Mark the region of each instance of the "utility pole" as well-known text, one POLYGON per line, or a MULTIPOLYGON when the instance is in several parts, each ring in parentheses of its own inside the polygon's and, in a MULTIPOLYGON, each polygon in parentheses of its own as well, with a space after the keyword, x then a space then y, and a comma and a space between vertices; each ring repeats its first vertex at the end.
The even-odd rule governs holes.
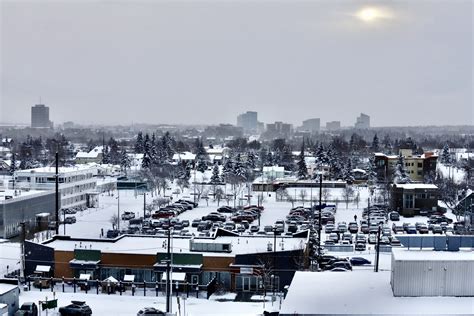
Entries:
POLYGON ((167 250, 166 271, 166 309, 167 313, 171 313, 170 294, 170 286, 171 282, 170 277, 170 272, 171 268, 170 267, 171 260, 170 251, 170 241, 171 237, 170 233, 170 229, 168 229, 167 238, 167 250))
MULTIPOLYGON (((56 223, 55 228, 56 235, 59 235, 59 158, 58 151, 56 151, 55 156, 55 219, 56 223)), ((64 222, 64 226, 65 228, 65 224, 64 222)))
POLYGON ((143 209, 143 220, 145 220, 146 214, 146 190, 144 193, 143 209))
POLYGON ((275 288, 276 270, 276 239, 277 227, 275 226, 273 226, 274 237, 273 250, 273 276, 272 285, 273 295, 275 295, 275 288))
POLYGON ((380 241, 381 227, 379 224, 378 228, 377 237, 376 255, 376 259, 375 272, 378 272, 379 266, 379 261, 380 245, 380 241))
POLYGON ((120 198, 119 189, 117 186, 117 196, 118 194, 117 199, 118 200, 117 211, 118 212, 117 215, 118 215, 117 222, 117 230, 120 231, 120 198))
POLYGON ((21 222, 20 224, 21 234, 21 252, 20 259, 21 263, 20 272, 20 279, 24 280, 25 276, 25 243, 26 235, 25 222, 21 222))
POLYGON ((321 226, 322 218, 322 179, 323 175, 321 171, 320 175, 319 188, 319 200, 318 227, 318 256, 321 256, 321 234, 322 224, 321 226))
POLYGON ((194 184, 193 188, 194 190, 193 195, 194 193, 194 197, 193 200, 195 204, 196 202, 196 184, 197 186, 196 179, 196 169, 197 165, 195 161, 194 163, 194 181, 193 179, 194 184))

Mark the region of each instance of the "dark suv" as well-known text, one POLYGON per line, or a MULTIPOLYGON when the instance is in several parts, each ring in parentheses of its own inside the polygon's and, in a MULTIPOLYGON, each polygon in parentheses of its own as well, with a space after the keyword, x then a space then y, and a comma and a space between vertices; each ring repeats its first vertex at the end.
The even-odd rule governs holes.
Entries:
POLYGON ((92 311, 90 307, 86 305, 84 301, 71 301, 71 305, 64 306, 59 308, 59 312, 61 316, 87 316, 92 315, 92 311))

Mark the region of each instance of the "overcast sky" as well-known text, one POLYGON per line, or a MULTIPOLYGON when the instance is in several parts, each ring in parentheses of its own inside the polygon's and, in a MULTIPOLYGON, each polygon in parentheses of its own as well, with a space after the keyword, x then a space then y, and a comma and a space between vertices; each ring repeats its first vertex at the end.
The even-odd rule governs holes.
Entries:
POLYGON ((51 119, 57 123, 70 120, 82 123, 173 123, 198 124, 235 123, 238 114, 247 110, 259 111, 259 120, 269 123, 276 120, 299 124, 303 119, 320 117, 322 122, 341 120, 343 125, 353 125, 360 112, 370 114, 374 126, 446 124, 474 124, 473 85, 473 6, 472 1, 327 1, 111 1, 1 1, 1 89, 0 122, 30 122, 30 106, 40 101, 50 106, 51 119), (368 21, 360 18, 360 11, 368 7, 375 8, 378 18, 368 21))

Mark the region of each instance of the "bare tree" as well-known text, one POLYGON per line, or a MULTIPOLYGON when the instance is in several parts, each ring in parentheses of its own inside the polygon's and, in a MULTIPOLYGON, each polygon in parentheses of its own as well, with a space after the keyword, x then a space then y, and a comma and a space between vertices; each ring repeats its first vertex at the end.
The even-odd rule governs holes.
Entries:
POLYGON ((307 193, 305 189, 302 189, 301 191, 300 189, 299 196, 301 199, 303 204, 303 208, 304 206, 305 200, 307 196, 307 193))
POLYGON ((346 186, 343 190, 343 197, 346 204, 346 210, 348 207, 348 205, 351 198, 352 198, 354 194, 354 190, 351 185, 346 185, 346 186))
POLYGON ((113 214, 109 220, 109 222, 112 224, 113 230, 115 230, 117 226, 118 228, 119 216, 118 218, 117 214, 113 214))
POLYGON ((214 192, 214 200, 217 201, 217 205, 219 208, 220 201, 226 197, 224 192, 221 187, 217 187, 214 192))
POLYGON ((322 196, 324 200, 325 203, 327 203, 329 198, 330 198, 331 194, 329 188, 323 188, 322 191, 322 196))

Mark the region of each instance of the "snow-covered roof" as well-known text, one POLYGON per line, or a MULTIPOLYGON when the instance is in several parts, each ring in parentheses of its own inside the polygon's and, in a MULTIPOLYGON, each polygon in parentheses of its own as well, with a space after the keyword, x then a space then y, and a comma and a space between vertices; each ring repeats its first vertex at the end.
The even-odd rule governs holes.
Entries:
POLYGON ((19 286, 5 283, 0 283, 0 295, 3 295, 13 290, 19 286))
POLYGON ((38 272, 50 272, 51 268, 51 266, 45 265, 37 265, 35 271, 38 272))
MULTIPOLYGON (((47 166, 49 167, 44 167, 29 169, 15 171, 18 176, 19 174, 24 175, 30 173, 50 173, 54 174, 55 172, 55 167, 53 166, 47 166)), ((89 170, 93 172, 96 168, 89 165, 85 165, 79 164, 72 167, 59 167, 59 173, 66 173, 89 170)))
POLYGON ((142 153, 127 153, 127 156, 132 159, 143 159, 144 154, 142 153))
POLYGON ((212 154, 217 155, 219 154, 222 155, 227 148, 225 147, 216 147, 212 148, 207 148, 205 149, 208 154, 212 154))
POLYGON ((415 183, 409 183, 405 184, 396 184, 394 185, 398 188, 407 189, 438 189, 438 187, 437 186, 433 184, 415 183))
POLYGON ((352 172, 356 172, 366 174, 366 171, 362 169, 356 168, 352 169, 352 172))
POLYGON ((417 249, 397 248, 392 248, 392 255, 394 260, 399 261, 474 261, 474 253, 471 249, 456 251, 435 251, 427 249, 421 250, 417 249))
POLYGON ((263 168, 263 172, 284 172, 284 167, 276 166, 264 166, 263 168))
POLYGON ((91 150, 92 151, 86 152, 80 151, 76 154, 76 158, 96 158, 100 155, 98 154, 102 154, 103 150, 103 146, 96 146, 96 147, 91 150))
POLYGON ((195 160, 196 155, 190 152, 181 152, 183 153, 178 153, 173 155, 172 159, 176 161, 183 160, 195 160))
MULTIPOLYGON (((171 278, 172 281, 185 281, 186 273, 182 272, 173 272, 171 278)), ((167 276, 165 272, 164 274, 163 272, 162 281, 166 281, 167 280, 167 276)))
MULTIPOLYGON (((105 241, 100 239, 92 240, 89 242, 81 241, 91 249, 99 250, 104 253, 122 253, 145 254, 154 254, 168 251, 165 244, 167 237, 133 236, 125 236, 113 242, 105 241)), ((230 256, 234 256, 240 254, 267 252, 268 241, 273 243, 273 236, 248 236, 232 237, 222 236, 224 237, 208 238, 195 238, 194 242, 217 243, 228 243, 232 244, 232 252, 228 253, 204 252, 199 252, 206 256, 213 256, 217 257, 230 256)), ((283 238, 284 250, 304 249, 306 238, 281 237, 277 237, 278 245, 283 238)), ((72 239, 70 240, 55 240, 47 242, 45 245, 60 251, 71 251, 78 242, 72 239)), ((172 247, 174 252, 181 253, 198 253, 190 251, 190 238, 173 238, 172 247)), ((277 245, 276 251, 282 251, 277 245)))
POLYGON ((400 315, 415 314, 472 314, 472 297, 394 297, 390 285, 391 270, 374 273, 372 269, 355 269, 354 271, 344 272, 308 272, 296 271, 280 311, 280 315, 299 315, 322 314, 332 315, 341 314, 351 315, 386 314, 400 315))

